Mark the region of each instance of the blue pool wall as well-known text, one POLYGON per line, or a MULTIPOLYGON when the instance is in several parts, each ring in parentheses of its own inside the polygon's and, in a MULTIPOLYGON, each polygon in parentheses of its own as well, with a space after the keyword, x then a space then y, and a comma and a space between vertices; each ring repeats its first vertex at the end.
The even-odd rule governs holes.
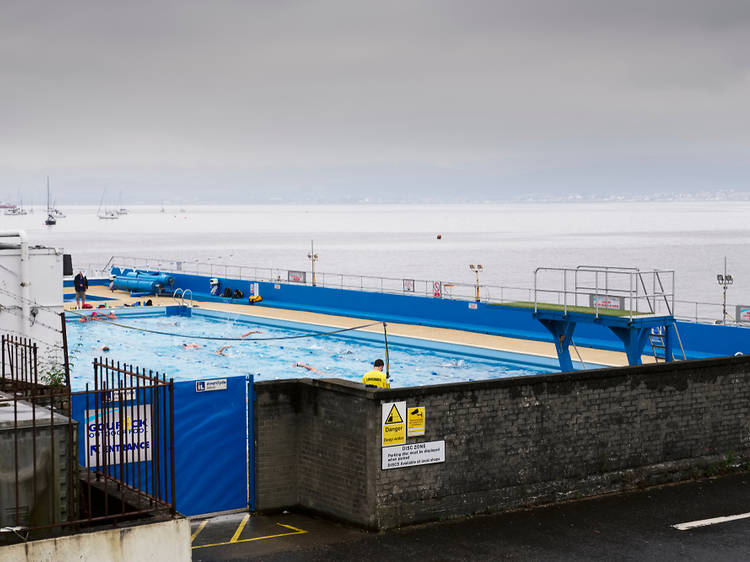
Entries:
MULTIPOLYGON (((106 286, 110 284, 110 280, 105 278, 92 278, 88 280, 89 286, 106 286)), ((63 279, 63 288, 73 288, 74 284, 74 279, 63 279)))
MULTIPOLYGON (((552 341, 552 336, 533 315, 531 309, 411 295, 382 293, 322 287, 280 282, 257 281, 262 302, 254 305, 248 304, 247 298, 255 282, 218 277, 221 288, 241 289, 246 297, 240 299, 210 296, 209 277, 177 272, 169 272, 174 279, 174 288, 190 289, 196 300, 232 303, 290 309, 384 321, 462 330, 530 340, 552 341)), ((743 327, 677 322, 677 328, 688 358, 700 358, 750 353, 750 329, 743 327)), ((577 325, 573 339, 577 345, 618 351, 624 350, 622 344, 609 329, 593 323, 577 325)), ((116 275, 128 270, 113 268, 112 273, 116 275)))

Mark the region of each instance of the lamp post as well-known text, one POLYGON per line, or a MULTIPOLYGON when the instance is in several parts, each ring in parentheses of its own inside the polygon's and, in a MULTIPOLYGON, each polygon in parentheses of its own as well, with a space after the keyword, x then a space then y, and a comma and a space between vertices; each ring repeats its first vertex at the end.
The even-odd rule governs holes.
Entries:
POLYGON ((470 263, 469 268, 470 270, 475 273, 476 277, 476 282, 475 286, 476 292, 475 297, 475 301, 478 302, 480 301, 479 278, 480 271, 483 271, 483 266, 480 264, 475 265, 470 263))
POLYGON ((717 280, 718 284, 722 287, 723 291, 723 324, 726 325, 727 312, 726 309, 726 295, 728 286, 733 285, 733 279, 732 275, 727 273, 726 269, 726 256, 724 259, 724 273, 717 274, 717 280))
POLYGON ((315 270, 315 263, 318 259, 318 255, 314 251, 314 245, 311 239, 311 252, 306 256, 311 260, 312 278, 312 285, 314 286, 316 285, 315 270))

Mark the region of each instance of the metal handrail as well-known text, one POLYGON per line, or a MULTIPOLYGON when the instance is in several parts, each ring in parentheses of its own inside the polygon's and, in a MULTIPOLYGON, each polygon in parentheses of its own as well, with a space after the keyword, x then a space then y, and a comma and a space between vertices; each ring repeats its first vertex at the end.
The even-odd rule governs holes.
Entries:
MULTIPOLYGON (((534 312, 538 313, 541 292, 550 291, 540 289, 540 273, 553 272, 562 273, 562 290, 556 289, 552 290, 561 294, 563 298, 563 314, 568 315, 569 296, 572 296, 573 305, 578 306, 578 296, 611 296, 627 300, 627 308, 631 322, 634 314, 640 314, 639 306, 644 300, 650 314, 657 314, 657 299, 663 298, 669 315, 671 315, 674 306, 670 306, 670 299, 674 304, 674 272, 665 270, 642 271, 638 268, 582 265, 575 268, 539 267, 534 270, 534 312), (668 292, 664 290, 660 274, 672 274, 672 290, 668 292), (593 286, 581 283, 579 274, 593 274, 593 286), (651 292, 647 286, 643 276, 651 276, 653 279, 651 292), (572 273, 575 285, 572 290, 569 289, 568 276, 572 273), (621 283, 613 285, 609 279, 613 278, 621 283), (655 288, 658 277, 660 292, 655 288), (603 286, 599 277, 603 275, 603 286), (627 288, 623 283, 623 279, 627 281, 627 288)), ((597 319, 600 314, 599 300, 594 298, 592 306, 597 319)))
MULTIPOLYGON (((90 278, 94 277, 93 272, 99 272, 101 277, 108 277, 112 266, 134 269, 153 269, 202 275, 234 277, 241 280, 264 281, 287 284, 287 274, 291 269, 222 264, 196 261, 184 261, 145 257, 111 256, 104 267, 92 264, 82 268, 90 278)), ((407 279, 413 283, 413 291, 404 291, 403 278, 370 276, 366 275, 320 272, 316 271, 316 286, 392 294, 404 294, 433 298, 432 281, 416 279, 407 279)), ((516 302, 534 303, 542 295, 545 301, 563 305, 567 292, 539 288, 535 280, 534 287, 484 284, 480 286, 483 302, 491 304, 506 304, 516 302)), ((668 293, 656 292, 660 298, 664 295, 670 299, 670 309, 675 318, 683 321, 712 323, 721 317, 722 303, 685 300, 677 300, 674 292, 668 293)), ((444 294, 440 297, 464 301, 475 301, 476 284, 470 283, 453 283, 446 281, 443 285, 451 285, 451 293, 449 297, 444 294)), ((639 268, 601 266, 611 272, 619 270, 638 272, 639 268)), ((589 293, 568 291, 566 296, 576 298, 589 293)), ((639 292, 633 304, 645 303, 645 297, 639 292)), ((575 270, 592 270, 595 266, 583 265, 575 270)), ((663 274, 667 270, 650 270, 663 274)))

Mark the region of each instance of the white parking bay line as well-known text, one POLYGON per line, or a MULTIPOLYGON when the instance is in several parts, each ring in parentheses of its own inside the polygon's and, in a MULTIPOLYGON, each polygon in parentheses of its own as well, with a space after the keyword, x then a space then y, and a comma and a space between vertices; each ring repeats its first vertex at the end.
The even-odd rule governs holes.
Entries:
POLYGON ((672 525, 673 528, 683 531, 695 528, 713 525, 743 519, 750 518, 750 513, 745 513, 736 515, 719 517, 708 519, 689 522, 672 525))

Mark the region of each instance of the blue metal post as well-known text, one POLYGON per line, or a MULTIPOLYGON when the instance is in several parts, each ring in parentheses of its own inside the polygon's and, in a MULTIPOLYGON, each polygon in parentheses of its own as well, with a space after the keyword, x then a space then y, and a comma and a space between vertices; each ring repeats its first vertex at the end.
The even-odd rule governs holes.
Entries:
POLYGON ((561 320, 539 319, 540 322, 552 333, 559 360, 561 370, 564 372, 573 371, 574 369, 570 355, 569 349, 576 323, 568 320, 561 320))
POLYGON ((641 358, 642 352, 650 331, 650 327, 645 328, 629 327, 623 327, 609 326, 610 330, 622 341, 625 347, 625 351, 628 358, 629 365, 638 365, 642 364, 641 358))
POLYGON ((255 443, 254 420, 254 408, 256 397, 254 389, 254 375, 247 375, 247 388, 246 399, 247 409, 247 452, 247 478, 247 501, 249 511, 254 511, 255 507, 255 443))

